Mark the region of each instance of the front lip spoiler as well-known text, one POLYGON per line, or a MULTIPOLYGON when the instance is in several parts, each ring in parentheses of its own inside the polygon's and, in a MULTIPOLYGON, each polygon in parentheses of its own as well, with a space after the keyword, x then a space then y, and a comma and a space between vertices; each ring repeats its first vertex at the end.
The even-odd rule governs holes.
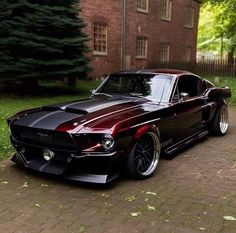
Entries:
POLYGON ((83 182, 93 183, 102 184, 110 183, 112 181, 118 178, 119 176, 119 174, 118 173, 113 175, 114 176, 110 177, 106 174, 107 175, 90 174, 82 173, 80 174, 64 176, 64 178, 69 180, 83 182))
POLYGON ((77 160, 77 163, 73 164, 73 160, 71 163, 60 163, 56 161, 42 162, 37 160, 33 161, 28 161, 22 153, 17 153, 13 156, 11 160, 22 167, 37 172, 61 177, 68 180, 83 182, 102 184, 110 183, 112 181, 118 178, 120 173, 120 168, 119 164, 120 162, 120 158, 119 153, 115 152, 108 154, 95 154, 91 155, 89 154, 85 157, 74 158, 75 163, 77 160), (101 159, 106 162, 106 166, 103 162, 97 165, 98 169, 95 175, 91 169, 86 171, 86 169, 82 171, 80 168, 76 169, 76 167, 81 161, 86 160, 85 166, 90 167, 91 164, 96 163, 101 159), (74 166, 71 170, 71 165, 74 166))

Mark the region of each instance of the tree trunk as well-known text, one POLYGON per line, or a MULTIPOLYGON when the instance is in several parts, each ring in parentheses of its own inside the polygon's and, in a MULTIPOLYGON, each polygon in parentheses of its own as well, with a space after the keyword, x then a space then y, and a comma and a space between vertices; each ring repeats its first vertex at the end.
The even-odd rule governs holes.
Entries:
POLYGON ((232 46, 230 49, 229 53, 228 54, 228 60, 229 64, 233 64, 234 62, 235 54, 235 50, 236 46, 232 46))

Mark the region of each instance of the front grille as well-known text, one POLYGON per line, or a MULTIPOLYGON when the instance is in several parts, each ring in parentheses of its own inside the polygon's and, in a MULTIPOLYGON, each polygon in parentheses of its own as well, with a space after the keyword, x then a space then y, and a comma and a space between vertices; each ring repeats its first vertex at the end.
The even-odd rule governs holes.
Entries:
POLYGON ((12 126, 11 130, 13 136, 17 141, 30 144, 32 145, 45 147, 46 146, 52 148, 60 149, 65 150, 76 151, 76 147, 74 142, 70 135, 69 134, 65 132, 61 132, 50 130, 41 129, 26 127, 16 126, 12 126))

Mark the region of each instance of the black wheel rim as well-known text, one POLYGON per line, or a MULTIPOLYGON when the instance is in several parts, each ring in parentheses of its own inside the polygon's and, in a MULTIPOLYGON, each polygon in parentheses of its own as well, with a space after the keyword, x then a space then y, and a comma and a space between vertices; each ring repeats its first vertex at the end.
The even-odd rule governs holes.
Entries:
POLYGON ((159 144, 157 147, 157 142, 156 137, 154 134, 150 133, 144 135, 137 141, 134 152, 134 157, 136 169, 137 172, 142 175, 145 176, 152 174, 155 169, 156 168, 159 161, 159 151, 156 149, 159 148, 159 144))

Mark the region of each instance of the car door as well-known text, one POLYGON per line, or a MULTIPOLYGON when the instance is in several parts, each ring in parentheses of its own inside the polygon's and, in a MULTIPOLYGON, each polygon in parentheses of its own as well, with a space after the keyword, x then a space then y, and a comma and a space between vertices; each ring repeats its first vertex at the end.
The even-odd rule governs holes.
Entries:
POLYGON ((173 109, 175 113, 175 120, 174 124, 175 132, 175 140, 177 141, 189 136, 200 131, 206 127, 205 124, 204 113, 205 99, 203 93, 202 95, 202 90, 201 86, 203 81, 198 77, 193 75, 182 75, 178 77, 174 94, 172 99, 173 105, 173 109))

